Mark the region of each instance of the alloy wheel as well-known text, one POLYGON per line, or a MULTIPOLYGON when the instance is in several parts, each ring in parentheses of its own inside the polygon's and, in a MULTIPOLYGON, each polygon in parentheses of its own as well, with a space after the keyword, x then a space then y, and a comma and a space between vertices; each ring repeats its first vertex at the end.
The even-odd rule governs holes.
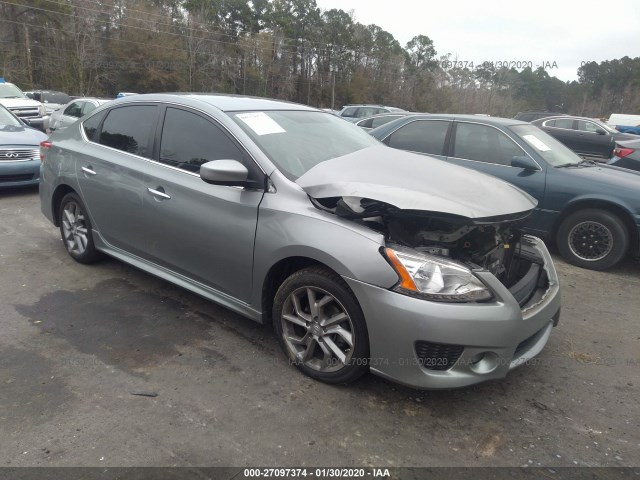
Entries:
POLYGON ((62 226, 63 238, 66 247, 69 252, 78 255, 84 254, 88 243, 87 230, 84 213, 79 204, 74 201, 70 201, 63 207, 62 226))
POLYGON ((321 372, 335 372, 350 364, 355 342, 353 323, 345 307, 332 295, 323 289, 308 286, 296 289, 287 298, 284 303, 281 318, 281 322, 284 342, 297 361, 314 370, 321 372))

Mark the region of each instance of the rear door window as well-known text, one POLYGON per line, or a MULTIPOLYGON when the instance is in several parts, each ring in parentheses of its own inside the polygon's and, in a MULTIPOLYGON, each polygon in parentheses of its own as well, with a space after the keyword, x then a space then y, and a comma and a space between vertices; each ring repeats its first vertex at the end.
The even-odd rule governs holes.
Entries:
POLYGON ((573 119, 556 119, 555 122, 554 127, 557 128, 569 129, 573 129, 573 119))
POLYGON ((156 123, 158 107, 154 105, 133 105, 114 108, 109 111, 101 129, 99 143, 112 148, 151 159, 151 142, 156 123))
POLYGON ((393 148, 428 154, 439 155, 444 155, 445 142, 448 130, 451 122, 447 121, 433 120, 425 121, 414 121, 400 128, 391 135, 386 143, 393 148))

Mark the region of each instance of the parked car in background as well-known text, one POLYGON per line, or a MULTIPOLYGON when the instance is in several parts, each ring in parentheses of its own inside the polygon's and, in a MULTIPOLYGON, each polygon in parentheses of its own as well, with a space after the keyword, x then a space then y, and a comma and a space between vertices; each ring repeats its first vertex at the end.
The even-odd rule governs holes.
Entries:
POLYGON ((49 115, 60 108, 69 103, 72 99, 69 95, 63 92, 47 90, 38 90, 34 91, 24 92, 28 97, 44 104, 47 114, 49 115))
POLYGON ((638 135, 640 135, 640 115, 624 114, 611 114, 607 122, 608 125, 623 133, 628 133, 638 135))
POLYGON ((50 118, 48 124, 48 131, 51 132, 63 129, 72 124, 83 116, 91 112, 101 105, 111 100, 105 99, 85 97, 73 100, 53 113, 50 118))
POLYGON ((40 157, 39 147, 41 142, 48 138, 45 134, 27 125, 0 103, 0 189, 10 187, 37 185, 39 181, 40 157))
POLYGON ((4 106, 22 120, 31 126, 43 130, 45 121, 47 115, 45 107, 42 103, 29 98, 14 84, 7 82, 0 78, 0 104, 4 106))
POLYGON ((636 135, 640 135, 640 125, 636 126, 619 125, 614 128, 620 132, 630 134, 636 135))
POLYGON ((338 114, 342 118, 354 123, 360 119, 383 113, 400 112, 407 112, 404 110, 399 108, 380 105, 364 104, 351 104, 342 108, 338 114))
POLYGON ((640 139, 635 139, 633 140, 619 141, 614 148, 612 157, 608 163, 614 166, 637 171, 640 171, 640 139))
POLYGON ((188 289, 259 322, 272 323, 276 335, 291 364, 313 378, 332 383, 351 382, 367 371, 416 388, 452 388, 500 378, 538 354, 544 347, 560 313, 560 291, 554 265, 541 239, 521 234, 518 225, 536 207, 533 197, 496 178, 420 156, 387 148, 354 125, 306 106, 260 98, 194 94, 157 94, 124 98, 104 106, 63 131, 53 133, 42 153, 41 209, 47 218, 60 228, 65 248, 76 261, 89 264, 104 252, 188 289))
POLYGON ((543 118, 547 118, 553 116, 561 116, 566 114, 556 112, 542 111, 527 111, 523 112, 518 112, 513 119, 522 121, 529 122, 543 118))
POLYGON ((430 115, 405 117, 372 130, 370 134, 392 147, 421 153, 499 177, 526 191, 538 200, 536 212, 529 218, 525 230, 533 234, 555 242, 563 258, 576 265, 596 270, 603 270, 618 264, 628 253, 639 254, 640 213, 640 174, 582 159, 557 140, 531 124, 509 119, 463 115, 430 115))
POLYGON ((633 139, 633 135, 622 133, 600 121, 595 119, 582 117, 563 116, 535 120, 531 123, 535 125, 564 144, 576 153, 602 157, 607 159, 611 157, 616 142, 620 140, 633 139))
POLYGON ((365 118, 357 121, 356 125, 366 131, 376 128, 391 121, 395 120, 401 117, 412 114, 408 112, 398 112, 396 113, 388 113, 380 114, 365 118))

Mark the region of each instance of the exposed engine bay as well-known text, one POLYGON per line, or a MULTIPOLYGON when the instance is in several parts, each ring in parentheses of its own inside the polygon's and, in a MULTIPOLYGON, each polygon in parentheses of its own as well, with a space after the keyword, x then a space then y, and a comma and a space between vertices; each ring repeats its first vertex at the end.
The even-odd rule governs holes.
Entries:
POLYGON ((522 234, 520 229, 531 211, 506 216, 481 219, 473 219, 444 213, 410 210, 402 210, 380 201, 355 197, 333 197, 312 200, 317 207, 341 217, 356 221, 384 235, 386 242, 412 248, 420 252, 449 258, 464 263, 472 269, 484 269, 489 271, 508 288, 514 286, 529 272, 535 260, 522 249, 522 234))

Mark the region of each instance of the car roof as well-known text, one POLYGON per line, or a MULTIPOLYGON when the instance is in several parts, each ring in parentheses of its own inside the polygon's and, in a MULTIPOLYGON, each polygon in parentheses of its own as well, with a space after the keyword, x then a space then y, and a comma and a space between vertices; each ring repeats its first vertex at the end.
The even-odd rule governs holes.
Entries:
POLYGON ((528 122, 526 122, 509 118, 495 117, 490 117, 478 115, 466 114, 412 114, 407 116, 413 120, 418 119, 429 119, 458 120, 458 121, 462 120, 476 123, 480 123, 497 126, 529 125, 532 125, 528 122))
POLYGON ((151 94, 138 94, 129 96, 114 100, 114 105, 134 102, 149 101, 175 102, 177 96, 186 104, 190 104, 194 106, 206 104, 225 112, 242 111, 285 110, 318 111, 317 109, 292 102, 256 97, 237 95, 209 93, 191 93, 171 92, 173 93, 151 94))
POLYGON ((568 115, 551 115, 551 116, 538 119, 533 122, 539 122, 548 120, 553 119, 560 119, 583 120, 587 120, 596 122, 603 123, 602 121, 589 117, 584 117, 568 115))

